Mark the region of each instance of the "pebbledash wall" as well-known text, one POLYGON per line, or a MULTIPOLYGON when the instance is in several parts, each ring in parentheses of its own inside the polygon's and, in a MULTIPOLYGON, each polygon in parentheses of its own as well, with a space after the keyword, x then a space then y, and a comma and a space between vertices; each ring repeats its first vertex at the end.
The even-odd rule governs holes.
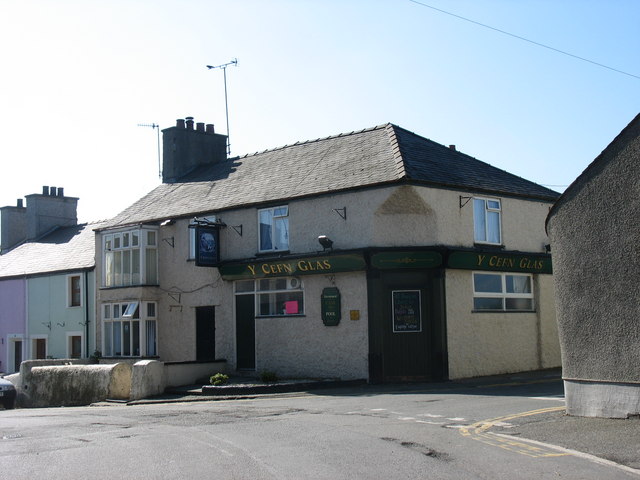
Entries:
MULTIPOLYGON (((198 213, 198 217, 213 217, 218 224, 221 267, 196 267, 191 251, 193 215, 146 225, 156 233, 159 284, 140 287, 104 288, 104 236, 129 230, 134 227, 102 229, 96 237, 98 293, 98 314, 104 324, 104 305, 132 302, 153 302, 156 306, 157 350, 153 356, 167 362, 191 362, 199 359, 197 308, 213 307, 215 322, 215 359, 225 359, 229 370, 272 371, 283 377, 332 377, 376 380, 460 378, 555 367, 560 364, 553 298, 553 285, 544 224, 551 202, 438 188, 402 185, 386 186, 270 203, 288 206, 289 250, 280 257, 258 255, 258 206, 198 213), (297 315, 255 317, 253 346, 254 364, 243 365, 242 329, 238 319, 243 293, 236 290, 253 279, 293 279, 298 282, 303 293, 304 313, 297 315), (475 311, 473 272, 510 272, 530 273, 533 285, 533 311, 475 311), (473 202, 463 202, 476 196, 501 200, 502 249, 474 243, 473 202), (396 330, 391 302, 392 293, 408 292, 421 302, 422 318, 416 332, 396 330), (321 297, 326 288, 337 288, 340 299, 340 322, 329 327, 323 322, 321 297), (284 264, 294 265, 309 260, 311 267, 288 274, 284 264), (332 249, 322 250, 317 236, 326 234, 333 242, 332 249), (376 265, 373 259, 380 254, 391 266, 376 265), (426 363, 425 369, 413 369, 415 363, 426 363), (354 259, 350 267, 333 268, 354 259), (390 359, 412 351, 406 359, 390 359), (346 204, 346 219, 339 215, 346 204), (454 260, 470 255, 465 263, 454 260), (414 343, 419 333, 425 338, 414 343)), ((104 349, 104 328, 99 328, 97 342, 104 349)))

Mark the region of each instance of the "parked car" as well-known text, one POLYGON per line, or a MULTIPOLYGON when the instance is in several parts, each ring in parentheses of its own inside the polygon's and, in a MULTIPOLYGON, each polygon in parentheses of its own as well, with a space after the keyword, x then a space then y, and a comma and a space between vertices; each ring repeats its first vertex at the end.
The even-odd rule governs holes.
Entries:
POLYGON ((15 405, 16 394, 16 390, 14 385, 10 382, 4 378, 0 378, 0 403, 2 403, 5 409, 13 409, 15 405))

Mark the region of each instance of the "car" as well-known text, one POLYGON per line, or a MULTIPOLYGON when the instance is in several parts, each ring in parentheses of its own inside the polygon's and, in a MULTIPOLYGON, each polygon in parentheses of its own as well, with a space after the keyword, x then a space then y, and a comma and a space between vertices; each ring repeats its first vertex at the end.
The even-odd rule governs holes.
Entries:
POLYGON ((10 382, 4 378, 0 378, 0 403, 2 403, 5 409, 13 409, 15 405, 16 395, 16 390, 14 385, 10 382))

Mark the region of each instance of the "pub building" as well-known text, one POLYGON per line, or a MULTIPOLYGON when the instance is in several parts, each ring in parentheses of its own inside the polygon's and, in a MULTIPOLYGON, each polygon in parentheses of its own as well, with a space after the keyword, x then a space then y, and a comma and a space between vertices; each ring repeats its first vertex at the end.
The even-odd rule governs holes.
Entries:
POLYGON ((152 358, 190 370, 255 375, 267 370, 283 378, 365 379, 370 382, 442 380, 558 367, 560 360, 553 296, 552 270, 544 221, 558 193, 391 124, 227 159, 226 137, 215 133, 212 125, 195 124, 189 116, 163 132, 163 183, 96 231, 98 344, 106 360, 152 358))

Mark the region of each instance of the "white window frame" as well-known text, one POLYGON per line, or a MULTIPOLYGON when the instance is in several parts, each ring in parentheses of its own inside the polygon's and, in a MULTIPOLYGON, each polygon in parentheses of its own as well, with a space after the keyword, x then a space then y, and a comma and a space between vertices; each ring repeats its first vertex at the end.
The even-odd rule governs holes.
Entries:
POLYGON ((481 244, 502 245, 502 202, 499 198, 481 197, 473 197, 473 225, 474 243, 481 244), (498 214, 498 241, 491 241, 491 235, 489 218, 490 214, 498 214), (480 237, 478 234, 479 225, 477 223, 478 217, 482 215, 484 226, 484 231, 480 237), (483 203, 482 209, 480 212, 478 205, 479 201, 483 203), (497 207, 490 205, 490 202, 498 203, 497 207))
POLYGON ((68 274, 67 277, 67 308, 73 308, 82 307, 84 302, 83 301, 83 294, 85 286, 81 274, 68 274), (73 305, 73 279, 78 277, 79 285, 79 305, 73 305))
POLYGON ((141 227, 133 229, 104 232, 102 236, 102 286, 108 288, 115 287, 145 285, 155 285, 159 283, 158 274, 159 270, 158 261, 158 228, 141 227), (138 258, 137 263, 134 258, 137 253, 138 258), (128 260, 124 261, 126 256, 128 260))
POLYGON ((473 312, 534 312, 536 307, 534 293, 534 278, 532 274, 509 272, 477 271, 472 273, 471 279, 472 283, 473 299, 473 312), (476 284, 475 279, 476 275, 492 275, 500 278, 501 288, 501 292, 488 292, 476 291, 476 284), (524 293, 507 293, 507 277, 524 277, 529 278, 530 292, 524 293), (489 309, 476 307, 476 299, 501 299, 501 308, 489 309), (521 309, 509 308, 507 304, 509 299, 525 299, 531 302, 531 309, 521 309))
POLYGON ((79 358, 86 358, 86 351, 84 333, 81 331, 74 331, 70 332, 66 332, 66 358, 71 358, 72 348, 72 337, 80 336, 81 341, 81 353, 79 358))
POLYGON ((235 295, 245 295, 250 294, 254 295, 254 310, 256 318, 288 317, 301 316, 305 316, 305 294, 304 285, 301 279, 297 277, 272 277, 268 278, 262 278, 254 280, 239 280, 234 283, 235 295), (270 301, 274 300, 278 294, 283 294, 298 293, 302 293, 301 310, 295 313, 278 313, 277 309, 274 313, 264 314, 260 313, 260 305, 261 296, 268 296, 270 301), (261 289, 259 281, 268 280, 282 281, 286 282, 285 288, 261 289), (238 286, 243 283, 248 288, 239 290, 238 286))
POLYGON ((132 301, 109 303, 103 303, 101 307, 102 329, 102 352, 105 357, 126 358, 154 357, 158 357, 158 335, 157 302, 141 301, 132 301), (129 323, 129 353, 125 355, 124 335, 125 323, 129 323), (151 329, 155 336, 153 343, 154 352, 149 352, 148 343, 148 334, 151 329), (118 335, 119 345, 117 345, 114 341, 116 336, 113 332, 116 322, 120 330, 118 335), (134 344, 134 323, 137 323, 138 335, 138 344, 134 344), (150 304, 153 304, 153 315, 148 315, 150 304), (148 322, 154 322, 152 330, 148 322), (116 348, 120 346, 120 352, 116 353, 116 348), (134 353, 137 346, 138 354, 134 353), (108 330, 111 334, 107 335, 108 330))
POLYGON ((287 204, 278 206, 260 209, 259 208, 257 217, 258 229, 258 249, 260 253, 289 251, 290 246, 289 241, 289 208, 287 204), (270 236, 269 240, 272 248, 262 248, 263 242, 261 224, 262 226, 261 215, 265 212, 271 212, 270 236), (278 219, 282 219, 285 231, 286 244, 286 248, 278 248, 276 237, 276 230, 275 226, 278 219), (276 211, 280 210, 284 209, 286 213, 275 215, 276 211))

